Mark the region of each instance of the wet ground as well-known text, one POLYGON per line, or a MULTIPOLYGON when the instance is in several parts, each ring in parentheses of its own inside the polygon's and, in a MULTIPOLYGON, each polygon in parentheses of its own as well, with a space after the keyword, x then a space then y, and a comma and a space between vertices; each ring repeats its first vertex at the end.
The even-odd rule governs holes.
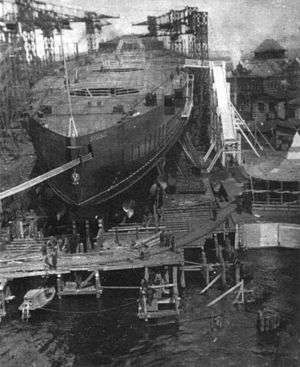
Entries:
POLYGON ((147 327, 136 319, 136 293, 105 293, 99 301, 92 297, 63 299, 61 303, 57 300, 47 306, 47 310, 39 311, 34 314, 28 323, 22 322, 16 312, 0 324, 0 366, 7 367, 50 367, 67 366, 82 367, 117 366, 244 366, 294 367, 300 365, 300 317, 298 312, 300 304, 300 251, 280 250, 268 250, 248 251, 246 258, 248 262, 246 271, 248 275, 248 286, 253 287, 257 300, 255 304, 248 304, 246 308, 236 309, 228 300, 222 301, 212 308, 204 306, 217 294, 214 292, 204 296, 200 295, 201 287, 198 280, 189 281, 187 287, 182 296, 182 311, 179 324, 171 326, 147 327), (256 328, 256 311, 264 306, 277 310, 281 316, 280 331, 266 335, 259 335, 256 328))

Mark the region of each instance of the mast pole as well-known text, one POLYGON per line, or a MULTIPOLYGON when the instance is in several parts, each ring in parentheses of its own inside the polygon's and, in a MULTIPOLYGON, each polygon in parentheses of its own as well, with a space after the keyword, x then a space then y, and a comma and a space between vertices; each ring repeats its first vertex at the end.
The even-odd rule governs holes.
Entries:
POLYGON ((78 136, 78 132, 75 123, 73 115, 72 105, 70 92, 69 79, 68 71, 64 50, 62 32, 62 28, 60 28, 60 37, 62 53, 63 60, 64 66, 65 76, 67 93, 68 101, 70 116, 68 133, 69 137, 74 137, 78 136))

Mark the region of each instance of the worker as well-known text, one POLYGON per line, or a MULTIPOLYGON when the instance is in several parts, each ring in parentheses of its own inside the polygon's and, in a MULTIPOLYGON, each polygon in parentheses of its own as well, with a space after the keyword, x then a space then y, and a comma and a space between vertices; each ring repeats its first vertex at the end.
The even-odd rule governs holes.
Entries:
POLYGON ((57 241, 57 249, 59 253, 62 252, 63 252, 63 250, 64 240, 61 238, 60 237, 57 241))
POLYGON ((55 270, 57 267, 58 251, 57 246, 53 246, 51 250, 51 265, 50 269, 51 269, 55 270))
POLYGON ((83 253, 84 251, 84 246, 83 242, 79 242, 76 249, 76 253, 83 253))
POLYGON ((63 245, 62 250, 63 253, 70 253, 70 243, 68 237, 65 237, 63 241, 63 245))
POLYGON ((175 237, 173 234, 171 234, 170 239, 170 246, 172 251, 175 251, 176 250, 175 237))
POLYGON ((57 242, 54 236, 51 236, 47 243, 47 255, 45 263, 48 265, 49 269, 56 269, 57 263, 57 242))
POLYGON ((46 267, 48 268, 49 265, 47 261, 47 244, 45 243, 44 242, 41 248, 41 250, 43 261, 46 267))

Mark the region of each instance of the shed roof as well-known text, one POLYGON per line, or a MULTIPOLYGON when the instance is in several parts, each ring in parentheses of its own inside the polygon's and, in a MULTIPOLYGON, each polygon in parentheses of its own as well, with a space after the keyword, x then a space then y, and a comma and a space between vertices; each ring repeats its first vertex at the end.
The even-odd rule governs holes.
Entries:
POLYGON ((300 181, 300 137, 298 133, 296 133, 292 144, 288 152, 276 151, 277 152, 268 151, 266 155, 261 157, 256 157, 252 151, 244 153, 245 159, 245 163, 244 168, 248 175, 252 177, 268 181, 274 181, 291 182, 300 181))
POLYGON ((285 51, 285 50, 278 42, 273 39, 266 39, 253 51, 256 53, 261 53, 269 51, 285 51))
POLYGON ((300 171, 300 136, 298 132, 298 130, 294 136, 293 141, 291 145, 287 155, 287 159, 297 163, 298 164, 298 168, 300 171))
POLYGON ((282 60, 275 60, 271 59, 265 60, 258 60, 254 59, 247 62, 245 62, 245 66, 248 70, 250 72, 250 76, 262 77, 264 78, 269 77, 280 76, 283 72, 286 65, 286 62, 282 60))

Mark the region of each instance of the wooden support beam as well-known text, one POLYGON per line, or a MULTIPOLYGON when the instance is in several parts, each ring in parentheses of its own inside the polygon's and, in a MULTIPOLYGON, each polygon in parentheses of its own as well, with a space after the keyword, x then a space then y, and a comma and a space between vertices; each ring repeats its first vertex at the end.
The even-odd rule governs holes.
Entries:
POLYGON ((244 296, 245 291, 244 288, 244 280, 242 280, 238 283, 240 283, 240 287, 238 293, 235 298, 233 302, 233 304, 244 304, 245 301, 244 296))
POLYGON ((235 285, 212 301, 208 304, 207 303, 207 307, 208 307, 212 306, 218 302, 226 296, 238 288, 241 287, 241 286, 243 282, 243 279, 242 281, 235 285))
POLYGON ((177 270, 178 270, 176 266, 173 266, 172 270, 173 270, 172 278, 173 282, 173 292, 175 304, 175 308, 177 312, 179 312, 179 308, 178 291, 177 274, 177 270))
POLYGON ((92 155, 88 153, 88 155, 78 158, 67 163, 61 166, 51 170, 39 176, 25 182, 10 189, 4 191, 0 193, 0 200, 2 200, 8 197, 9 197, 26 190, 39 184, 66 171, 78 165, 91 159, 92 159, 92 155))
POLYGON ((234 247, 236 251, 239 247, 240 236, 239 231, 239 226, 240 225, 236 224, 235 229, 235 234, 234 247))
POLYGON ((203 161, 206 162, 215 146, 215 142, 212 142, 207 152, 203 158, 203 161))
POLYGON ((208 285, 210 281, 209 276, 209 267, 207 261, 206 253, 205 252, 204 247, 202 247, 202 253, 201 251, 203 265, 204 271, 204 277, 206 284, 207 285, 208 285))
POLYGON ((226 278, 226 267, 223 255, 223 249, 220 245, 219 248, 219 255, 220 261, 222 268, 221 272, 222 276, 222 285, 225 286, 226 286, 227 283, 226 278))
POLYGON ((95 281, 96 293, 96 297, 99 298, 100 298, 100 297, 102 293, 102 291, 100 279, 100 275, 98 270, 97 270, 94 272, 95 276, 95 281))
POLYGON ((4 318, 6 315, 5 298, 5 293, 4 291, 6 283, 6 279, 0 279, 0 323, 3 316, 4 318))
POLYGON ((181 269, 181 287, 184 288, 186 287, 185 272, 183 266, 181 269))
MULTIPOLYGON (((140 289, 140 287, 138 286, 102 286, 102 289, 112 289, 112 290, 116 289, 123 290, 121 289, 129 290, 140 289)), ((151 288, 153 288, 152 286, 151 288)))
POLYGON ((93 272, 95 271, 91 272, 87 278, 83 281, 81 283, 79 287, 79 288, 83 288, 87 286, 88 282, 95 276, 95 272, 93 272))
POLYGON ((210 163, 210 164, 207 169, 207 171, 209 174, 215 165, 220 156, 223 151, 223 149, 219 149, 219 151, 217 151, 217 152, 210 163))
POLYGON ((220 248, 218 244, 217 236, 214 233, 212 236, 214 243, 216 256, 219 261, 220 261, 220 254, 219 252, 220 248))
POLYGON ((240 282, 240 264, 238 261, 235 265, 235 282, 238 283, 240 282))
POLYGON ((164 267, 165 273, 165 279, 166 283, 169 283, 170 281, 169 267, 167 266, 164 267))
POLYGON ((216 283, 217 280, 221 278, 221 274, 219 274, 200 292, 200 294, 204 294, 214 283, 216 283))
POLYGON ((115 231, 115 242, 118 246, 119 244, 119 238, 118 233, 118 229, 116 226, 115 231))
POLYGON ((145 267, 144 270, 144 278, 148 283, 149 279, 149 271, 148 267, 145 267))
POLYGON ((72 233, 75 237, 77 234, 77 230, 76 221, 74 220, 72 220, 72 233))
POLYGON ((59 299, 61 299, 62 298, 63 286, 61 278, 61 274, 57 274, 57 294, 59 299))
POLYGON ((87 252, 91 250, 92 248, 92 246, 90 234, 90 225, 89 220, 86 220, 85 222, 85 226, 86 242, 86 250, 87 252))

